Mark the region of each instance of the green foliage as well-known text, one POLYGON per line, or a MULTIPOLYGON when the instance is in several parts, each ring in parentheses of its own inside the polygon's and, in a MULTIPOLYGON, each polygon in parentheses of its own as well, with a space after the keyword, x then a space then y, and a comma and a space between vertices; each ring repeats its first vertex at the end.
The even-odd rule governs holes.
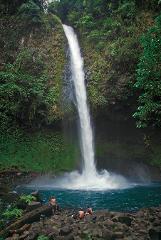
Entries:
MULTIPOLYGON (((18 125, 23 127, 30 126, 35 127, 39 127, 44 124, 48 124, 49 118, 49 112, 55 102, 59 100, 60 89, 56 85, 52 88, 49 88, 48 85, 49 78, 44 68, 44 63, 42 57, 34 51, 24 48, 18 55, 14 63, 6 65, 6 67, 0 74, 0 95, 1 101, 0 105, 1 119, 1 125, 3 129, 9 127, 8 125, 12 122, 18 125)), ((52 118, 54 120, 54 113, 52 118)))
POLYGON ((83 239, 86 240, 92 240, 92 235, 90 233, 86 233, 85 235, 84 233, 83 239))
POLYGON ((80 28, 81 29, 88 29, 86 30, 90 29, 91 30, 94 26, 94 20, 92 16, 93 15, 88 14, 90 15, 85 15, 80 18, 78 22, 76 22, 76 26, 80 28))
POLYGON ((143 53, 141 57, 138 65, 137 74, 137 81, 134 86, 139 90, 140 90, 140 94, 138 102, 139 102, 139 106, 136 113, 135 112, 134 117, 138 119, 137 126, 140 127, 146 127, 150 125, 155 126, 161 126, 161 80, 160 82, 161 76, 161 71, 160 67, 161 57, 160 53, 161 47, 161 14, 156 20, 154 27, 150 28, 148 32, 141 37, 141 43, 143 47, 143 53))
POLYGON ((125 0, 120 6, 118 9, 118 13, 120 14, 123 19, 126 18, 130 19, 134 19, 136 15, 136 8, 135 1, 131 0, 129 1, 125 0))
MULTIPOLYGON (((45 119, 45 113, 47 112, 48 102, 47 104, 46 89, 47 79, 45 75, 39 76, 34 76, 34 73, 31 75, 23 70, 23 63, 21 67, 17 67, 17 61, 15 64, 6 66, 5 71, 1 71, 0 76, 0 80, 1 84, 0 89, 0 94, 1 102, 0 107, 2 118, 2 126, 6 118, 8 123, 12 121, 19 124, 20 126, 23 121, 23 125, 29 125, 34 124, 37 118, 39 118, 41 124, 45 119)), ((37 67, 35 71, 33 64, 32 72, 37 71, 37 67)), ((38 66, 39 69, 39 63, 38 66)))
POLYGON ((1 134, 0 143, 1 148, 0 151, 0 169, 7 169, 11 168, 15 166, 19 169, 25 171, 40 172, 44 173, 48 172, 52 172, 69 171, 73 169, 75 165, 75 161, 78 156, 78 151, 76 143, 72 143, 66 142, 63 135, 59 132, 53 132, 51 129, 50 132, 38 132, 28 134, 19 131, 8 134, 1 134))
POLYGON ((49 2, 48 5, 48 10, 47 8, 48 12, 48 13, 57 14, 57 10, 59 3, 59 1, 51 1, 53 2, 49 2))
POLYGON ((19 14, 20 14, 22 18, 26 20, 26 22, 29 22, 29 25, 34 25, 38 26, 42 24, 41 13, 40 7, 35 3, 31 0, 29 0, 29 1, 21 5, 19 9, 19 14))
POLYGON ((159 144, 158 146, 159 141, 158 139, 158 142, 152 145, 152 149, 151 160, 151 164, 158 167, 161 167, 161 149, 159 144))
POLYGON ((161 8, 160 9, 161 5, 160 7, 161 1, 159 0, 135 0, 138 7, 140 7, 144 9, 148 9, 151 10, 155 11, 154 10, 159 12, 161 8))
POLYGON ((13 207, 15 208, 11 207, 7 209, 6 209, 2 215, 6 220, 10 220, 16 218, 18 218, 22 216, 22 210, 15 207, 13 207))
MULTIPOLYGON (((1 10, 3 14, 13 14, 17 13, 18 9, 24 4, 28 4, 29 5, 28 3, 32 1, 30 0, 18 0, 14 1, 8 0, 1 0, 0 6, 0 10, 1 10)), ((43 0, 33 0, 33 3, 37 5, 41 10, 42 12, 43 10, 43 6, 45 5, 45 1, 43 0)))
POLYGON ((37 239, 38 240, 49 240, 49 238, 48 237, 44 235, 40 235, 37 239))
POLYGON ((73 23, 73 26, 77 26, 77 25, 80 21, 81 16, 80 12, 74 11, 74 10, 68 14, 68 18, 69 22, 73 23))
POLYGON ((41 56, 33 50, 32 49, 24 48, 25 49, 21 50, 19 54, 18 54, 13 67, 15 71, 15 72, 19 72, 30 75, 34 76, 38 76, 39 77, 43 74, 44 66, 43 60, 41 56))
MULTIPOLYGON (((120 1, 116 3, 115 1, 103 1, 97 0, 91 1, 74 1, 63 0, 54 2, 55 12, 60 16, 62 20, 71 23, 80 32, 81 44, 85 60, 86 71, 89 73, 87 77, 87 83, 88 93, 91 104, 94 109, 97 109, 97 107, 104 106, 111 103, 115 105, 116 100, 127 99, 127 94, 129 87, 129 82, 134 79, 135 71, 135 65, 138 59, 140 51, 138 38, 140 29, 138 31, 137 23, 131 20, 137 21, 135 18, 138 10, 135 1, 120 1)), ((143 20, 139 19, 138 22, 143 20)))
POLYGON ((28 204, 32 203, 31 202, 36 200, 36 198, 34 196, 30 195, 21 195, 20 198, 20 200, 28 204))
POLYGON ((85 1, 79 0, 60 0, 62 1, 57 0, 53 0, 49 5, 48 7, 48 11, 58 15, 63 21, 74 20, 72 23, 76 20, 76 21, 80 18, 87 15, 91 15, 94 19, 94 21, 101 19, 116 13, 117 12, 124 18, 130 19, 130 20, 135 18, 136 14, 137 8, 149 9, 150 10, 159 11, 160 4, 160 0, 129 0, 131 1, 125 0, 120 0, 122 1, 114 0, 108 0, 110 1, 104 0, 83 0, 85 1), (77 13, 79 17, 77 18, 75 13, 77 13))

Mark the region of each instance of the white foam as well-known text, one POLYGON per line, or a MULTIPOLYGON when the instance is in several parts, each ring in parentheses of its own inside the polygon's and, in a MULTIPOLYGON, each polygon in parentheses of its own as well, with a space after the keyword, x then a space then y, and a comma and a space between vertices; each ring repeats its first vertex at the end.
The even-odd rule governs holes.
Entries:
POLYGON ((29 187, 39 189, 58 189, 79 190, 83 190, 98 191, 102 191, 116 189, 123 189, 127 188, 132 187, 132 186, 123 176, 107 172, 106 170, 101 171, 103 172, 98 173, 97 172, 95 176, 89 177, 85 176, 84 174, 80 174, 78 171, 74 171, 70 173, 66 173, 62 176, 59 176, 55 178, 53 178, 49 176, 41 176, 43 177, 37 179, 27 186, 29 187))

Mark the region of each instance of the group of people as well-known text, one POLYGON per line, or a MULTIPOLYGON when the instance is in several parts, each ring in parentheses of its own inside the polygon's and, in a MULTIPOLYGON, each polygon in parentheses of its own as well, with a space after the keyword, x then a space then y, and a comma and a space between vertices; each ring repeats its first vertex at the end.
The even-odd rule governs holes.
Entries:
MULTIPOLYGON (((78 212, 75 213, 71 216, 75 219, 82 219, 86 216, 88 215, 92 215, 93 213, 93 211, 91 207, 89 207, 84 211, 81 207, 78 212)), ((56 196, 52 196, 49 200, 49 205, 52 206, 53 212, 54 214, 55 212, 56 211, 60 209, 58 203, 57 205, 57 201, 55 197, 56 196)))
POLYGON ((93 211, 91 207, 89 207, 84 211, 81 207, 80 210, 79 209, 78 213, 77 217, 80 219, 82 219, 86 216, 88 215, 92 215, 93 213, 93 211))

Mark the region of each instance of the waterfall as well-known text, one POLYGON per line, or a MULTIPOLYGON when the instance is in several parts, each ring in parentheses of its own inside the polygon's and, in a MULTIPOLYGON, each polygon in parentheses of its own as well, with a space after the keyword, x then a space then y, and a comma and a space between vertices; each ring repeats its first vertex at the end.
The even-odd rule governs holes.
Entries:
POLYGON ((94 155, 93 136, 91 124, 89 111, 87 102, 87 98, 85 82, 84 65, 83 58, 82 58, 79 44, 77 36, 74 31, 72 27, 63 24, 64 31, 67 38, 70 52, 70 64, 72 76, 72 80, 74 84, 77 108, 79 116, 80 128, 81 150, 83 161, 83 170, 81 174, 76 171, 69 173, 71 174, 67 174, 62 178, 58 178, 54 185, 58 187, 68 188, 73 189, 95 189, 100 190, 105 189, 122 188, 127 187, 128 184, 125 178, 121 176, 115 174, 111 174, 105 170, 99 173, 97 172, 95 164, 94 155))
POLYGON ((93 136, 91 124, 90 120, 90 116, 87 101, 87 97, 86 90, 84 73, 83 66, 84 66, 77 37, 72 27, 63 25, 64 31, 68 41, 70 52, 70 57, 72 80, 74 84, 75 93, 76 99, 76 104, 79 116, 80 127, 80 131, 81 149, 83 161, 83 166, 82 173, 77 172, 79 171, 74 171, 70 173, 66 173, 62 176, 59 176, 53 179, 46 179, 45 183, 43 177, 43 184, 39 179, 35 184, 37 187, 40 186, 43 188, 51 189, 52 188, 67 189, 78 190, 95 190, 100 191, 110 189, 116 189, 125 188, 129 187, 129 184, 125 178, 117 174, 112 174, 105 170, 103 170, 100 172, 97 171, 95 166, 94 155, 93 136))
POLYGON ((96 174, 96 169, 94 159, 94 155, 93 136, 91 124, 89 111, 87 103, 87 96, 86 92, 85 79, 83 65, 84 67, 83 58, 81 57, 81 53, 77 37, 72 27, 65 25, 63 25, 64 31, 66 35, 68 42, 70 51, 71 69, 72 75, 72 79, 74 84, 76 99, 80 125, 81 150, 83 161, 83 175, 87 178, 89 178, 96 174))

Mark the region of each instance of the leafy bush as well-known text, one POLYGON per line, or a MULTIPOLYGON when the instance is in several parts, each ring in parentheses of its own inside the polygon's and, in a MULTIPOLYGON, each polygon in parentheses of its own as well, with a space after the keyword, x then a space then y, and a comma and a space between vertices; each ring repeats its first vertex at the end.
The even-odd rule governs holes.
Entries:
POLYGON ((53 2, 49 2, 48 5, 48 10, 47 8, 48 12, 48 13, 57 14, 57 9, 59 2, 57 1, 51 1, 53 2))
POLYGON ((11 120, 19 124, 23 123, 23 125, 28 124, 34 123, 38 116, 40 122, 45 117, 44 112, 47 112, 47 104, 45 99, 46 97, 46 84, 47 80, 45 76, 42 76, 39 78, 33 76, 19 71, 16 72, 14 69, 14 65, 10 65, 6 70, 0 73, 0 80, 1 84, 0 89, 0 93, 1 101, 0 108, 2 116, 2 120, 5 121, 6 118, 8 122, 11 120))
POLYGON ((139 104, 138 108, 134 115, 134 117, 138 119, 137 126, 140 127, 147 127, 148 125, 157 126, 161 126, 161 68, 160 70, 161 57, 160 53, 161 47, 161 14, 156 20, 154 27, 150 28, 148 32, 141 38, 141 43, 143 47, 143 53, 141 57, 138 65, 137 74, 137 80, 135 84, 135 88, 136 88, 140 91, 140 95, 138 100, 139 104))
POLYGON ((90 29, 91 30, 94 26, 94 20, 92 16, 93 15, 85 15, 81 17, 77 23, 77 27, 79 27, 83 29, 88 29, 86 30, 90 29))
POLYGON ((103 28, 107 30, 115 30, 120 28, 121 27, 121 23, 117 20, 112 18, 107 17, 109 18, 106 18, 103 22, 103 26, 104 24, 103 28))
POLYGON ((36 239, 39 240, 49 240, 49 238, 47 236, 41 235, 36 239))
POLYGON ((78 24, 80 17, 81 19, 81 15, 80 12, 74 11, 73 11, 69 13, 68 16, 68 21, 75 26, 77 26, 77 22, 78 24))
POLYGON ((36 25, 38 26, 42 24, 41 13, 40 7, 35 3, 31 0, 21 5, 19 9, 19 13, 23 19, 24 18, 27 22, 28 20, 30 24, 36 25))
POLYGON ((1 125, 5 127, 7 122, 9 124, 11 121, 20 125, 26 126, 31 124, 37 126, 36 120, 39 119, 39 125, 47 123, 47 119, 49 108, 53 103, 54 99, 54 95, 53 90, 47 88, 48 80, 47 76, 43 72, 43 62, 40 57, 28 50, 24 49, 17 57, 16 61, 12 64, 6 65, 6 67, 0 74, 0 84, 1 82, 0 90, 1 104, 0 102, 1 121, 1 125), (50 98, 51 92, 53 97, 52 99, 50 98))
POLYGON ((124 3, 120 5, 119 9, 118 7, 118 12, 124 20, 125 17, 126 18, 130 19, 134 19, 136 15, 136 10, 135 1, 129 0, 131 1, 124 1, 124 3))
POLYGON ((22 210, 15 207, 13 207, 15 208, 11 207, 7 209, 6 209, 4 213, 2 215, 5 219, 10 220, 16 218, 18 218, 22 216, 22 210))
POLYGON ((30 204, 31 202, 36 200, 36 198, 34 196, 30 195, 22 195, 20 198, 20 200, 26 202, 24 203, 30 204))

